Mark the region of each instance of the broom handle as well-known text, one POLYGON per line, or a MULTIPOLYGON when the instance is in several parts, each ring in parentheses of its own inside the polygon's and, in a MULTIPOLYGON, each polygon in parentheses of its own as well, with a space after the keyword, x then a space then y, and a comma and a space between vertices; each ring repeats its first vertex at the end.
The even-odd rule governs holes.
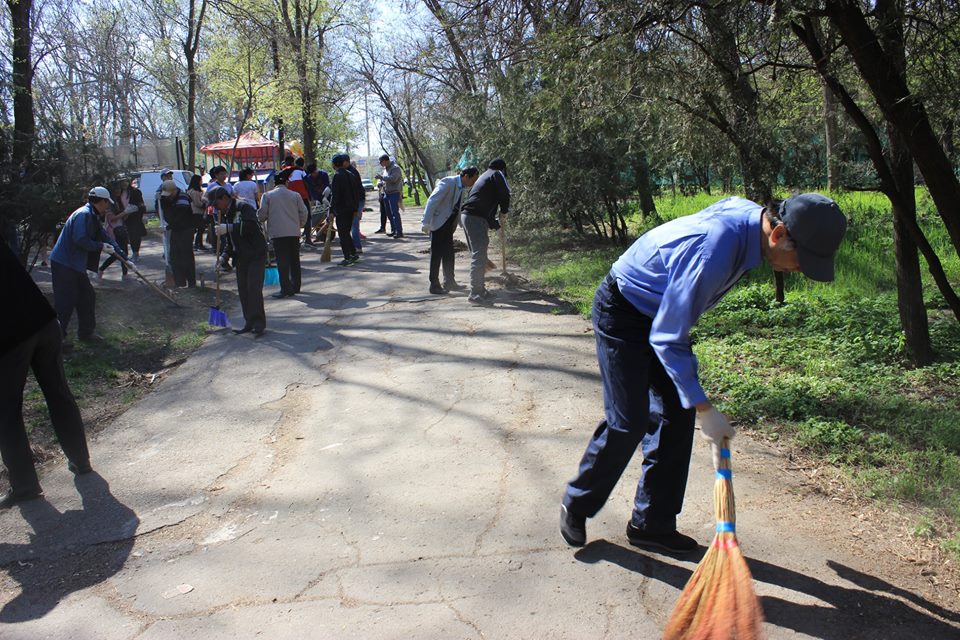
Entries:
POLYGON ((220 212, 218 208, 214 206, 215 224, 215 305, 218 310, 220 306, 220 290, 219 286, 220 270, 219 260, 220 258, 220 235, 216 233, 220 218, 220 212))
POLYGON ((506 220, 505 216, 502 216, 503 220, 500 227, 499 232, 501 244, 501 256, 502 276, 507 274, 506 260, 507 248, 506 241, 505 224, 506 220))
POLYGON ((178 307, 182 306, 171 296, 141 274, 134 264, 130 262, 117 252, 113 254, 128 268, 134 271, 137 276, 144 282, 173 304, 178 307))

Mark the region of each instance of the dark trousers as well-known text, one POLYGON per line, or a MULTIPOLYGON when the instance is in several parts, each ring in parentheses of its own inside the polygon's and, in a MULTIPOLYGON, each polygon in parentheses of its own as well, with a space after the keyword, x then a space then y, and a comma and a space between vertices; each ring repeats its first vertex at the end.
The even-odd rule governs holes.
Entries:
MULTIPOLYGON (((117 244, 120 248, 124 258, 128 257, 129 247, 129 237, 126 228, 121 226, 114 229, 114 237, 117 244)), ((100 266, 99 271, 103 271, 118 259, 115 255, 110 255, 100 266)), ((128 273, 128 269, 125 263, 121 262, 122 271, 123 275, 128 273)))
POLYGON ((196 269, 192 243, 195 231, 192 227, 181 230, 171 230, 170 237, 170 260, 175 286, 180 287, 188 286, 194 287, 196 283, 196 269))
POLYGON ((259 330, 266 329, 266 320, 263 296, 263 286, 266 257, 262 256, 255 259, 247 260, 238 257, 236 272, 238 293, 244 318, 244 327, 259 330))
POLYGON ((353 257, 356 253, 356 250, 351 235, 354 214, 356 213, 352 211, 347 213, 337 213, 335 218, 336 222, 336 226, 342 252, 345 259, 353 257))
POLYGON ((439 276, 440 269, 442 264, 444 277, 444 284, 451 285, 455 282, 454 269, 454 261, 455 255, 453 243, 453 236, 456 228, 459 215, 453 213, 440 229, 431 232, 429 280, 431 285, 440 285, 439 276))
POLYGON ((388 218, 388 208, 384 197, 379 197, 380 219, 380 225, 379 230, 385 230, 388 218))
POLYGON ((68 325, 74 310, 78 312, 78 337, 82 339, 92 336, 96 328, 95 309, 95 292, 90 282, 86 272, 79 272, 52 260, 51 265, 51 272, 54 295, 54 305, 62 332, 66 336, 68 325))
POLYGON ((14 493, 29 493, 40 488, 22 415, 23 395, 28 371, 32 369, 46 402, 54 431, 62 449, 69 460, 80 466, 88 462, 89 456, 81 414, 69 388, 63 368, 61 328, 56 320, 51 320, 38 331, 0 358, 0 455, 8 471, 11 488, 14 493))
POLYGON ((204 248, 203 239, 207 226, 206 215, 198 215, 194 214, 195 235, 194 242, 194 247, 200 249, 204 248))
POLYGON ((605 419, 599 424, 582 458, 577 475, 568 483, 563 502, 572 514, 591 518, 603 507, 639 444, 644 458, 636 493, 632 522, 634 526, 652 533, 667 533, 676 530, 676 517, 681 510, 687 479, 693 441, 695 410, 682 408, 675 386, 649 343, 651 319, 638 312, 619 292, 614 277, 608 276, 595 293, 592 316, 603 388, 605 419))
MULTIPOLYGON (((312 215, 308 215, 307 220, 304 225, 302 232, 306 244, 313 244, 312 233, 312 215)), ((312 209, 308 200, 304 200, 304 203, 307 208, 309 214, 312 214, 312 209)))
POLYGON ((281 293, 288 295, 301 292, 301 271, 299 237, 294 235, 289 237, 275 237, 271 240, 274 248, 279 276, 281 293))

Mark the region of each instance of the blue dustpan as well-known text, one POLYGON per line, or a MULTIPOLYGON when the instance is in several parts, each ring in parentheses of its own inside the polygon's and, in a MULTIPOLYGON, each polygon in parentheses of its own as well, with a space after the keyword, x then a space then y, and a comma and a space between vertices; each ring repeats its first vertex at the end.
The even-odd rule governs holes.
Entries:
POLYGON ((264 287, 272 287, 279 286, 280 283, 278 270, 276 266, 269 266, 265 269, 264 278, 264 287))

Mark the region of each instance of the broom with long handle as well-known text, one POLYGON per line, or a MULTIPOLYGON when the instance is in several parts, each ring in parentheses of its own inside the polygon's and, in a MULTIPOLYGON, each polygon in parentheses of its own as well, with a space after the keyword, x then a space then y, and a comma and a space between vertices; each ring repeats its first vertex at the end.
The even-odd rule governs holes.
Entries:
POLYGON ((178 307, 182 306, 170 295, 155 284, 142 275, 134 264, 117 252, 114 254, 120 262, 130 269, 145 283, 163 297, 173 304, 178 307))
POLYGON ((720 444, 714 491, 714 505, 717 524, 715 538, 682 592, 663 634, 664 640, 758 640, 763 638, 762 624, 763 618, 759 601, 754 591, 751 573, 737 541, 735 507, 730 459, 729 440, 725 439, 720 444))
POLYGON ((328 214, 327 221, 327 226, 323 249, 321 257, 321 263, 331 262, 332 258, 332 246, 333 224, 333 219, 328 214))
MULTIPOLYGON (((215 258, 216 262, 215 271, 215 306, 210 307, 208 323, 210 326, 221 327, 229 327, 229 322, 225 314, 220 308, 220 267, 219 263, 220 257, 220 235, 215 233, 215 258)), ((220 211, 215 206, 215 224, 219 227, 220 215, 220 211)))

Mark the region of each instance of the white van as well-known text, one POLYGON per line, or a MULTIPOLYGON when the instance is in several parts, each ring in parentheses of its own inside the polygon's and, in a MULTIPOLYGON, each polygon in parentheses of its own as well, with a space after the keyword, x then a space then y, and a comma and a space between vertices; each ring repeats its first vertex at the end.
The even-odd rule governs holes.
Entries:
MULTIPOLYGON (((156 194, 161 185, 160 171, 145 171, 138 174, 131 174, 131 180, 137 180, 137 185, 143 195, 145 207, 148 214, 155 214, 156 194)), ((173 170, 173 179, 179 188, 186 191, 189 181, 193 174, 187 171, 181 170, 173 170)))

